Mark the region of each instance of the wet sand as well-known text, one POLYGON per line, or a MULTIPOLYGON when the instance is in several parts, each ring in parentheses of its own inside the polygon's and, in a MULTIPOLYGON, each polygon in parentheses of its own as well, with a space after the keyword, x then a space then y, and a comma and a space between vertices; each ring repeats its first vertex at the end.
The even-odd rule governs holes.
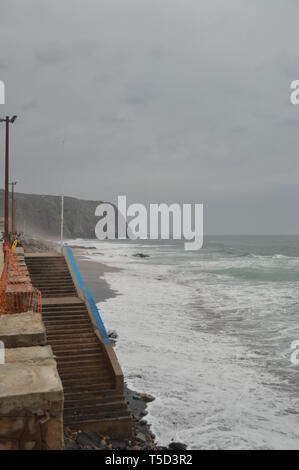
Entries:
POLYGON ((72 248, 77 263, 81 274, 83 279, 86 286, 91 292, 93 296, 96 303, 103 302, 107 299, 115 297, 118 293, 112 289, 104 278, 104 274, 107 272, 117 272, 121 269, 110 267, 97 261, 86 259, 87 254, 86 250, 82 249, 72 248))

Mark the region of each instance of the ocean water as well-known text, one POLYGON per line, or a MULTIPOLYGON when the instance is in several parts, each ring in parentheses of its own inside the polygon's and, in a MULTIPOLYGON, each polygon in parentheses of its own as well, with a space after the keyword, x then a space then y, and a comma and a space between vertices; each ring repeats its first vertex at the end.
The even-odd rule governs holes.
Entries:
POLYGON ((185 252, 181 243, 161 242, 79 241, 81 245, 97 247, 86 251, 88 257, 122 269, 118 272, 105 273, 106 280, 120 295, 98 304, 107 329, 115 329, 119 335, 116 350, 128 384, 131 388, 154 395, 157 399, 150 404, 147 419, 161 444, 166 445, 173 440, 184 442, 192 449, 299 449, 299 366, 291 362, 291 343, 299 338, 299 237, 271 236, 228 237, 206 237, 203 249, 197 252, 185 252), (149 258, 139 258, 132 256, 141 252, 149 258))

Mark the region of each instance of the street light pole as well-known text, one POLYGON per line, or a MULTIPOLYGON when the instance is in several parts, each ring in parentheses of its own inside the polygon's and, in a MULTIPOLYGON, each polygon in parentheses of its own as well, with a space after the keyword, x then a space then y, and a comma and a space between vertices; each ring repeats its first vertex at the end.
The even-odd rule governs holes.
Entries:
POLYGON ((10 183, 12 190, 12 199, 11 201, 12 205, 11 210, 11 229, 13 237, 14 237, 15 233, 15 205, 14 190, 14 186, 18 183, 16 182, 12 182, 10 183))
POLYGON ((6 122, 6 133, 5 156, 5 190, 4 219, 5 217, 4 224, 4 241, 9 243, 9 124, 14 123, 18 116, 14 116, 10 119, 7 115, 5 119, 0 119, 0 122, 6 122))
POLYGON ((5 155, 5 202, 4 219, 5 217, 4 224, 4 238, 5 242, 9 242, 9 118, 10 117, 6 116, 6 134, 5 155))

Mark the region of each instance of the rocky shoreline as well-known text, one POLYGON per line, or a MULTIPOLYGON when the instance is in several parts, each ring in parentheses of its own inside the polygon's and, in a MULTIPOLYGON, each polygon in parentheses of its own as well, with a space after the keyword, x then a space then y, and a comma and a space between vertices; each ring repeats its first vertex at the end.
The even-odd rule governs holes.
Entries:
POLYGON ((134 392, 125 385, 125 394, 129 408, 132 414, 133 420, 133 431, 131 439, 112 439, 106 435, 101 435, 93 431, 73 431, 69 428, 65 428, 65 450, 133 450, 137 451, 142 450, 174 450, 183 451, 188 448, 185 444, 177 442, 172 442, 166 447, 158 445, 155 434, 151 431, 151 426, 144 418, 147 414, 147 403, 153 401, 154 397, 146 394, 134 392))
MULTIPOLYGON (((147 405, 156 399, 151 395, 137 392, 130 389, 125 382, 124 389, 124 394, 130 411, 132 416, 132 438, 123 440, 119 439, 111 439, 110 436, 104 436, 92 431, 80 431, 73 432, 69 427, 65 431, 65 449, 68 450, 175 450, 182 451, 188 449, 184 443, 174 442, 169 443, 168 447, 160 446, 157 442, 155 434, 151 431, 151 426, 145 418, 148 414, 147 405)), ((108 333, 114 347, 116 345, 117 337, 117 332, 112 331, 108 333)))
POLYGON ((108 436, 101 435, 93 431, 73 431, 69 428, 65 428, 65 449, 68 450, 160 450, 164 449, 156 444, 155 437, 151 430, 150 426, 144 418, 147 413, 146 408, 146 404, 150 401, 154 400, 154 398, 144 394, 137 393, 125 387, 125 394, 133 419, 133 429, 132 438, 123 440, 119 439, 112 439, 108 436))
MULTIPOLYGON (((73 431, 69 428, 65 428, 65 449, 68 450, 186 450, 187 446, 183 443, 171 442, 168 447, 158 445, 155 434, 151 431, 151 426, 145 418, 148 414, 147 405, 156 399, 151 395, 137 392, 129 388, 125 382, 124 389, 124 394, 130 411, 132 416, 132 438, 123 440, 119 439, 112 439, 106 435, 101 435, 93 431, 73 431)), ((116 345, 117 337, 117 332, 111 330, 108 334, 114 346, 116 345)))

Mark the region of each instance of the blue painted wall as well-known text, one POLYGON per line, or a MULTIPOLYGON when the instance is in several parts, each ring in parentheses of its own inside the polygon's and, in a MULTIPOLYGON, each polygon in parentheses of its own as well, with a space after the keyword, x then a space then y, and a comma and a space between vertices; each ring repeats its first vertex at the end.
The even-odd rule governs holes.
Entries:
POLYGON ((93 297, 90 291, 86 287, 83 280, 74 256, 72 251, 70 247, 66 247, 66 254, 70 262, 79 287, 81 288, 84 293, 86 300, 88 303, 91 311, 104 344, 111 344, 108 336, 103 322, 93 297))

